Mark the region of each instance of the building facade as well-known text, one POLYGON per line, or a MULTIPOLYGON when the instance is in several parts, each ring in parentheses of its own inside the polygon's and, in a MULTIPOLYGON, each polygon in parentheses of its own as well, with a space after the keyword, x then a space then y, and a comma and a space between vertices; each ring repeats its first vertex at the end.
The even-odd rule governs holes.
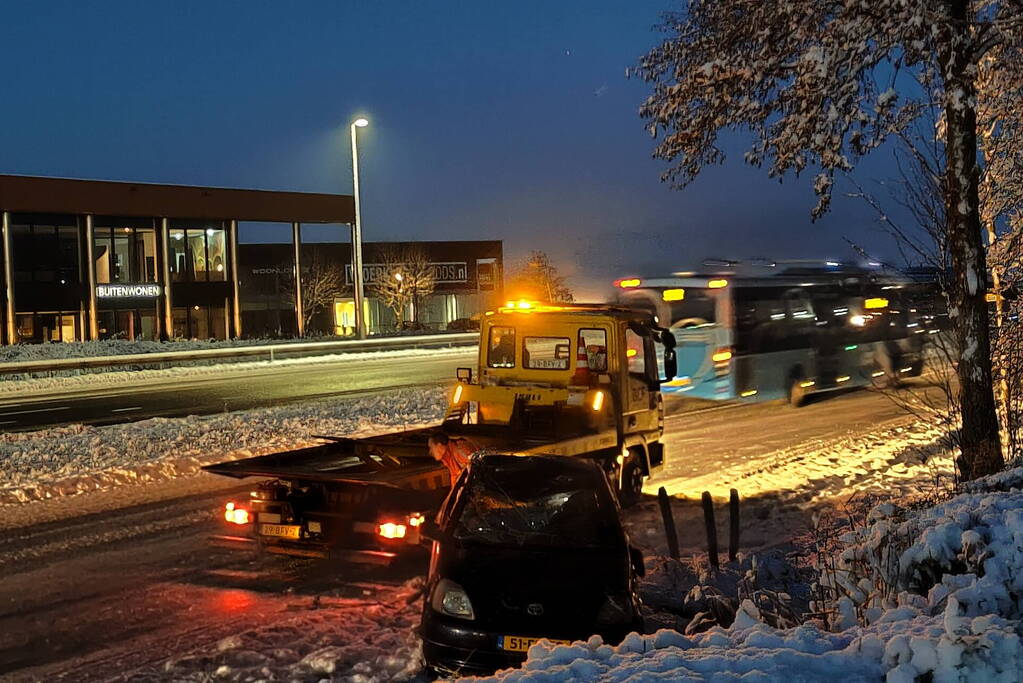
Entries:
POLYGON ((75 341, 114 338, 139 339, 220 339, 243 336, 238 260, 238 221, 290 222, 297 237, 301 223, 352 223, 355 206, 350 196, 0 175, 0 242, 2 281, 0 289, 0 330, 3 343, 75 341))
MULTIPOLYGON (((426 330, 464 329, 473 325, 472 318, 502 302, 503 245, 501 241, 419 241, 408 243, 369 242, 363 244, 363 278, 365 285, 365 317, 369 334, 388 334, 396 331, 396 315, 376 293, 374 283, 383 275, 392 254, 416 250, 428 262, 433 282, 432 291, 410 301, 402 316, 408 324, 426 330)), ((240 244, 239 249, 239 270, 243 326, 249 336, 289 337, 297 334, 293 276, 295 259, 291 244, 240 244)), ((347 243, 306 243, 301 245, 300 258, 304 288, 303 306, 307 311, 306 335, 354 335, 355 313, 351 245, 347 243)))

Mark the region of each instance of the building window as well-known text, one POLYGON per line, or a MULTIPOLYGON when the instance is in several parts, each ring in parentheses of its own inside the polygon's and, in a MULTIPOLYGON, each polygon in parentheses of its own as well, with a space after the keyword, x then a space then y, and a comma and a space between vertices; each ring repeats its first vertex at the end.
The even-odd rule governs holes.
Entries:
POLYGON ((95 263, 96 282, 100 284, 112 283, 111 255, 110 253, 112 249, 110 228, 106 227, 95 227, 93 231, 93 256, 95 263))
POLYGON ((130 260, 130 239, 132 232, 132 228, 125 228, 123 233, 120 229, 113 231, 110 269, 111 273, 111 282, 127 283, 134 282, 130 260))
POLYGON ((227 338, 227 306, 209 305, 194 305, 186 307, 178 307, 173 309, 173 337, 179 339, 203 340, 227 338))
POLYGON ((171 276, 172 282, 185 281, 189 280, 187 266, 187 254, 185 248, 185 230, 172 230, 168 233, 170 238, 168 247, 170 262, 171 276))
POLYGON ((93 255, 95 260, 96 280, 98 284, 115 283, 143 283, 156 281, 156 252, 155 229, 150 226, 114 224, 94 227, 94 236, 93 255))
POLYGON ((187 247, 189 256, 190 270, 191 281, 203 281, 207 280, 207 269, 206 236, 204 229, 187 230, 187 247))
POLYGON ((225 230, 220 224, 199 226, 185 225, 178 225, 170 231, 170 241, 169 248, 173 281, 187 281, 198 282, 227 280, 228 271, 225 230))
POLYGON ((208 228, 206 232, 208 251, 208 267, 209 279, 212 281, 222 281, 226 280, 227 269, 226 258, 226 249, 225 230, 217 228, 208 228))
POLYGON ((32 222, 28 215, 23 215, 24 222, 15 223, 12 228, 12 246, 14 257, 14 281, 21 283, 54 283, 67 284, 79 281, 78 266, 78 228, 74 225, 56 225, 52 219, 39 223, 32 222))

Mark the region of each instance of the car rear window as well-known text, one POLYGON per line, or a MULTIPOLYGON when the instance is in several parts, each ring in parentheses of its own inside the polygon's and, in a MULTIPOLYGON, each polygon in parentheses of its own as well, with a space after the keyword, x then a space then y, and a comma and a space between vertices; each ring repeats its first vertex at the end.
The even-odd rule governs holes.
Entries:
POLYGON ((566 337, 546 337, 528 336, 523 338, 523 366, 527 369, 558 370, 569 370, 571 357, 570 350, 570 340, 566 337))
MULTIPOLYGON (((616 509, 608 494, 606 484, 596 477, 568 473, 539 463, 515 463, 510 467, 478 468, 461 497, 465 501, 453 527, 455 539, 477 543, 506 546, 515 545, 575 548, 612 547, 620 541, 622 532, 616 509)), ((530 460, 541 456, 529 456, 516 459, 530 460)))

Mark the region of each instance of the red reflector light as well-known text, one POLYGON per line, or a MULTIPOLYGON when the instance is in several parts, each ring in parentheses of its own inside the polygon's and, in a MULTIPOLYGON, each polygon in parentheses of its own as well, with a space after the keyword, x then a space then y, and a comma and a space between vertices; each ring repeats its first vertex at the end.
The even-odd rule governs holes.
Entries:
POLYGON ((406 525, 402 524, 397 524, 392 522, 388 522, 379 525, 378 530, 378 534, 384 538, 392 539, 403 538, 406 534, 406 525))

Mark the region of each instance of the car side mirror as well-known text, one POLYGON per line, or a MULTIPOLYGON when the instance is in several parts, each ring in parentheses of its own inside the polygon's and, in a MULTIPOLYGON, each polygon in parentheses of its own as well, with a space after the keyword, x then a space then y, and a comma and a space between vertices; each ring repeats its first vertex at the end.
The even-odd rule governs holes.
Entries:
POLYGON ((629 548, 630 561, 634 572, 637 576, 641 577, 645 576, 645 557, 640 549, 630 545, 629 548))
POLYGON ((677 375, 677 358, 675 350, 672 348, 665 348, 664 355, 664 361, 665 377, 660 380, 664 382, 673 380, 677 375))
POLYGON ((472 379, 472 368, 466 367, 461 367, 456 369, 456 379, 460 382, 471 383, 472 379))
POLYGON ((661 328, 660 338, 661 343, 664 347, 664 365, 665 377, 661 379, 662 382, 671 381, 677 376, 677 357, 675 349, 676 341, 674 336, 670 330, 661 328))

